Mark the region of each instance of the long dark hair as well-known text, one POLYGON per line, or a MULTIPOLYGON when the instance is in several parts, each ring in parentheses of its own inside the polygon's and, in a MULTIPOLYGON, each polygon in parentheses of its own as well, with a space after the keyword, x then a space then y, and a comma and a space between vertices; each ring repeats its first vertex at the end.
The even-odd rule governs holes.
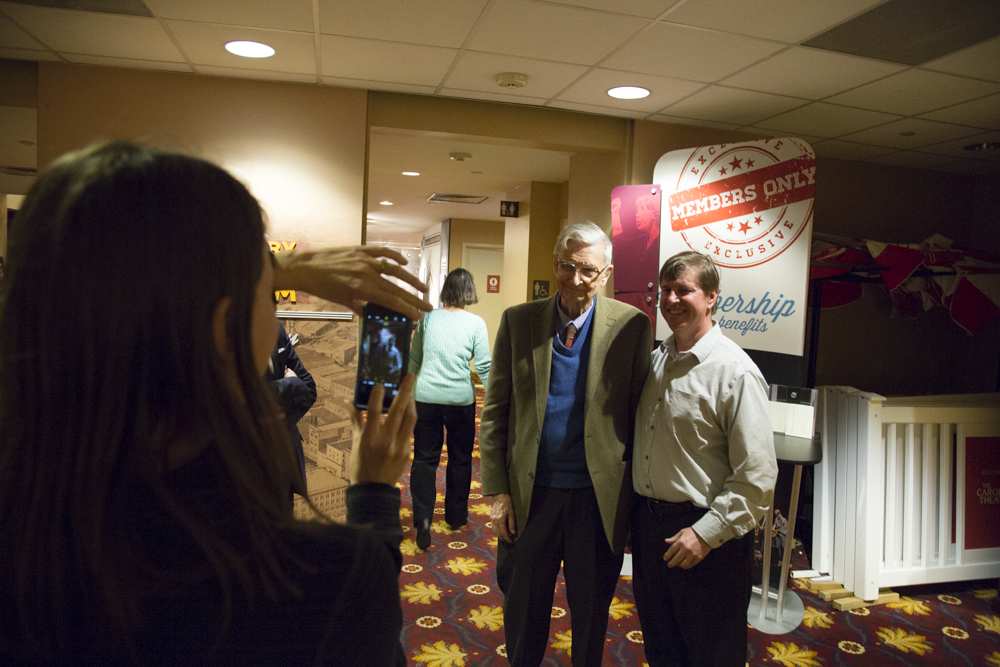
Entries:
POLYGON ((221 168, 196 158, 119 142, 94 147, 62 157, 41 175, 26 197, 11 238, 7 275, 0 293, 0 601, 0 636, 7 647, 12 641, 40 659, 65 661, 124 649, 141 616, 143 600, 187 577, 214 577, 220 581, 226 611, 234 588, 268 594, 293 587, 278 567, 277 529, 290 521, 289 474, 295 464, 282 424, 255 368, 251 342, 251 320, 256 285, 263 271, 263 224, 260 206, 246 188, 221 168), (179 443, 214 457, 215 482, 239 520, 224 536, 213 523, 211 503, 178 496, 167 483, 167 451, 179 443), (143 544, 149 507, 154 507, 203 555, 201 568, 179 573, 176 565, 149 557, 157 545, 143 544), (231 298, 227 326, 240 395, 236 394, 213 344, 211 317, 222 298, 231 298))

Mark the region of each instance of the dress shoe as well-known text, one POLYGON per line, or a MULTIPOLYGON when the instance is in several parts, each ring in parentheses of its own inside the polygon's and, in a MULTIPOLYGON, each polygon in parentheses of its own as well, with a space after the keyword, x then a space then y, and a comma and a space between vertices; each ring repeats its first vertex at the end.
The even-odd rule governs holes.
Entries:
POLYGON ((462 529, 466 524, 466 522, 462 522, 464 523, 454 525, 450 523, 448 525, 449 530, 454 531, 458 531, 462 529))
POLYGON ((422 550, 427 550, 431 543, 430 526, 429 520, 425 519, 414 525, 417 531, 416 542, 417 547, 422 550))

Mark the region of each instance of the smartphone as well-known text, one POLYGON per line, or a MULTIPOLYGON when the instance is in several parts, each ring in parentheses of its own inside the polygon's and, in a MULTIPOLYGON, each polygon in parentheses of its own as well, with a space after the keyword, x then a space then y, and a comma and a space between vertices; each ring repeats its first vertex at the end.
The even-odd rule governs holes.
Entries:
POLYGON ((354 406, 359 409, 367 409, 371 391, 375 384, 382 383, 385 389, 382 412, 387 412, 408 369, 412 320, 408 317, 388 308, 369 302, 363 308, 354 399, 354 406))

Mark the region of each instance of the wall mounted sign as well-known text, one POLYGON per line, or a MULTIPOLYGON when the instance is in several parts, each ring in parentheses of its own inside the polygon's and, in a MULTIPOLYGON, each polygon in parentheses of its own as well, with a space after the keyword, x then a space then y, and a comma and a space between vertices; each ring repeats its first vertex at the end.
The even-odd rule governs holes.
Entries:
MULTIPOLYGON (((724 333, 744 348, 802 356, 803 350, 815 179, 815 155, 811 146, 800 138, 779 138, 671 151, 660 158, 654 170, 654 182, 662 187, 662 232, 660 236, 660 264, 679 251, 693 250, 710 255, 720 270, 722 281, 718 310, 714 317, 724 333)), ((670 334, 666 322, 658 315, 656 337, 661 340, 670 334)))
POLYGON ((517 218, 519 211, 519 202, 513 201, 501 201, 501 208, 500 217, 508 217, 517 218))
POLYGON ((549 289, 550 282, 546 280, 534 280, 533 285, 532 300, 538 300, 547 298, 550 294, 549 289))
POLYGON ((965 442, 965 549, 1000 548, 1000 437, 966 437, 965 442))
POLYGON ((500 289, 500 275, 487 275, 487 293, 499 293, 500 289))

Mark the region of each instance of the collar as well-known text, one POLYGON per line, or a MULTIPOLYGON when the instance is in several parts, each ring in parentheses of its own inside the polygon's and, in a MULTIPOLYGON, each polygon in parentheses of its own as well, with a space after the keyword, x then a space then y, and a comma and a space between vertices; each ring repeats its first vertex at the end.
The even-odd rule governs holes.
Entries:
POLYGON ((660 346, 665 351, 669 360, 674 361, 688 354, 692 354, 697 358, 699 363, 704 362, 719 340, 719 337, 723 335, 714 319, 712 328, 695 343, 690 350, 679 352, 676 347, 675 338, 672 333, 660 346))
POLYGON ((566 313, 561 304, 561 297, 557 294, 555 297, 556 306, 555 310, 557 317, 555 318, 556 329, 557 333, 561 333, 571 321, 574 323, 578 331, 582 329, 589 316, 593 313, 595 304, 598 297, 595 295, 590 305, 581 315, 576 318, 572 318, 566 313))

